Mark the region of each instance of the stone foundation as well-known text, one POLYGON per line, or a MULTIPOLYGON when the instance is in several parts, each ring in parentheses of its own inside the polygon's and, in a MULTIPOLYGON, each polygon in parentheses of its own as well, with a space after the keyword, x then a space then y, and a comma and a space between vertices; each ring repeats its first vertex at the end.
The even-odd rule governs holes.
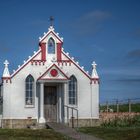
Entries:
POLYGON ((12 128, 10 129, 15 128, 15 129, 22 128, 27 128, 32 125, 34 125, 38 122, 37 121, 36 119, 3 119, 2 122, 2 128, 12 128))
MULTIPOLYGON (((37 120, 35 119, 3 119, 2 122, 2 128, 18 129, 23 128, 27 128, 34 125, 37 125, 37 120)), ((78 119, 78 123, 78 127, 86 127, 99 126, 100 124, 100 120, 98 119, 78 119)), ((72 121, 70 118, 68 125, 71 127, 72 127, 72 121)), ((77 121, 75 118, 74 121, 74 127, 77 127, 77 121)))

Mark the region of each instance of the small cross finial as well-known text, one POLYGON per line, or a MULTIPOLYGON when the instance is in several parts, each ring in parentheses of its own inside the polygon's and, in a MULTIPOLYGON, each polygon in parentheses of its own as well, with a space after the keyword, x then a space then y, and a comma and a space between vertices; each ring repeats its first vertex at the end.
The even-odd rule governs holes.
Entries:
POLYGON ((96 69, 97 63, 96 65, 95 61, 93 61, 92 65, 93 69, 92 67, 92 72, 91 77, 94 78, 99 78, 98 74, 97 73, 96 69))
POLYGON ((4 63, 5 67, 8 67, 9 62, 7 61, 9 60, 5 60, 4 63))
POLYGON ((3 73, 3 77, 10 77, 9 69, 8 68, 9 63, 6 59, 4 62, 5 67, 3 73))
POLYGON ((49 22, 50 20, 50 26, 53 26, 54 18, 53 16, 50 16, 49 22))
POLYGON ((97 65, 95 62, 95 61, 93 61, 92 65, 95 70, 97 65))

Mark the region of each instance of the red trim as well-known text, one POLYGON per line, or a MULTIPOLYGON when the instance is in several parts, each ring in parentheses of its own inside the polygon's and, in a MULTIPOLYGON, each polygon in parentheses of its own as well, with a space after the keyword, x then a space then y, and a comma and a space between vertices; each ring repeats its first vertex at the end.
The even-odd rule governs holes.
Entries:
POLYGON ((46 60, 46 43, 40 43, 42 42, 39 43, 41 50, 41 60, 44 61, 46 60))
POLYGON ((60 78, 56 79, 49 78, 45 78, 43 79, 39 79, 42 80, 58 80, 56 81, 60 80, 64 80, 64 81, 69 79, 64 79, 60 78))
POLYGON ((53 64, 47 71, 40 76, 37 80, 43 80, 41 79, 44 75, 45 77, 45 73, 46 75, 50 69, 54 66, 64 75, 66 79, 69 79, 65 73, 55 64, 53 64))
POLYGON ((43 66, 46 61, 44 60, 45 61, 39 60, 31 60, 31 62, 32 66, 35 62, 35 65, 39 64, 40 66, 42 62, 43 66))
POLYGON ((69 63, 73 61, 69 60, 61 60, 57 62, 60 63, 64 63, 62 62, 66 63, 69 63))
POLYGON ((62 52, 74 65, 84 74, 91 80, 91 77, 85 72, 72 60, 63 52, 62 52))
POLYGON ((62 43, 57 43, 57 61, 61 61, 62 60, 61 57, 61 53, 62 43))
POLYGON ((100 82, 99 83, 99 78, 92 78, 91 80, 91 84, 94 83, 95 84, 99 84, 100 82))
POLYGON ((63 63, 64 64, 67 66, 68 63, 70 67, 71 66, 71 62, 73 61, 67 60, 63 60, 59 61, 56 62, 58 62, 58 66, 60 66, 61 63, 63 67, 63 63))
POLYGON ((11 77, 2 77, 2 80, 11 79, 11 77))
POLYGON ((11 77, 2 77, 2 84, 5 80, 7 84, 8 82, 9 80, 11 84, 12 82, 11 81, 11 77))
POLYGON ((28 61, 27 59, 27 62, 21 66, 21 68, 11 75, 11 79, 12 78, 20 71, 28 64, 41 52, 41 50, 39 51, 38 52, 31 60, 28 61))
POLYGON ((99 78, 91 78, 91 80, 99 80, 99 78))
POLYGON ((54 32, 51 31, 49 32, 44 36, 42 40, 40 40, 40 42, 44 41, 45 38, 51 33, 62 43, 61 39, 57 36, 56 36, 54 32))

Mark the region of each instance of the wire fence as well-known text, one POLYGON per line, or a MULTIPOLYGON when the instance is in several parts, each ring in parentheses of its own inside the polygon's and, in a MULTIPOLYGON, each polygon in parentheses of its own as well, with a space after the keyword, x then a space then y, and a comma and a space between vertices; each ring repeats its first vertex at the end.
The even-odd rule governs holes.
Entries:
POLYGON ((109 101, 104 102, 100 104, 100 112, 130 112, 128 113, 135 112, 140 112, 140 98, 136 98, 134 99, 126 99, 120 100, 116 99, 109 101))

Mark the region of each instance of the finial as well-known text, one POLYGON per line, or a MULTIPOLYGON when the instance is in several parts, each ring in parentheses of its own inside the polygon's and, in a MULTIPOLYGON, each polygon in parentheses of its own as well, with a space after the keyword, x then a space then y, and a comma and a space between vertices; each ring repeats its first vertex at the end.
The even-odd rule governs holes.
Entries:
POLYGON ((54 18, 53 16, 50 16, 49 20, 50 22, 50 26, 53 26, 54 18))
POLYGON ((96 69, 97 64, 96 64, 94 60, 92 64, 94 70, 95 69, 96 69))
POLYGON ((9 63, 8 60, 5 60, 4 63, 5 67, 8 67, 9 63))
POLYGON ((91 77, 94 78, 99 78, 98 73, 97 75, 96 67, 97 65, 94 60, 92 64, 93 67, 91 77))
POLYGON ((10 77, 10 75, 8 67, 9 63, 8 60, 5 60, 4 63, 5 67, 3 73, 3 77, 10 77))

